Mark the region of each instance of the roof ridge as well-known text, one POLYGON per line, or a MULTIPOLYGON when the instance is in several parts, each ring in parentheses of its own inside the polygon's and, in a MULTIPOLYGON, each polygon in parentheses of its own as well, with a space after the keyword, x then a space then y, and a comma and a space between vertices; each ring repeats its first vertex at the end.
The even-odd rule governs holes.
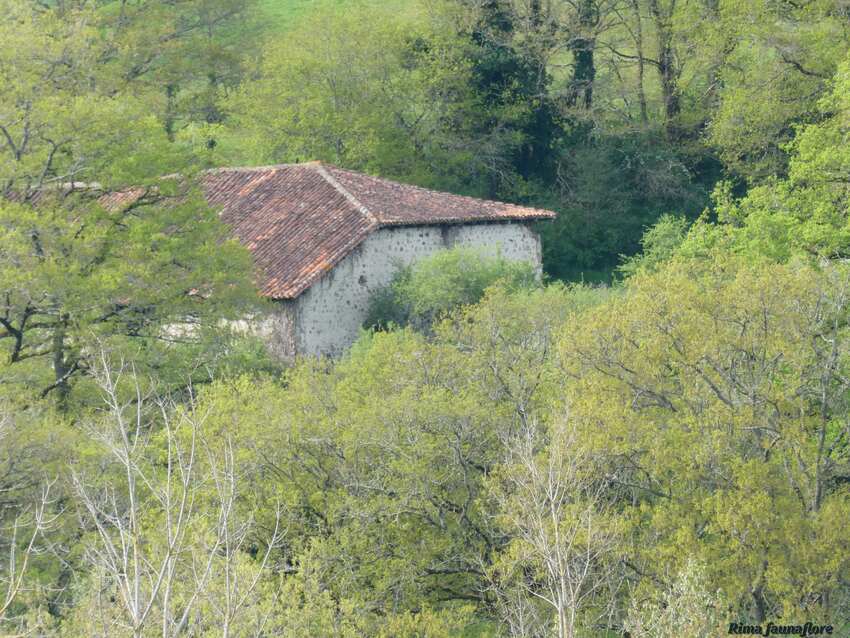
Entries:
POLYGON ((318 161, 310 161, 306 162, 283 163, 257 166, 224 166, 205 169, 201 173, 218 173, 232 171, 259 171, 298 167, 307 167, 319 163, 318 161))
POLYGON ((350 192, 337 181, 329 172, 321 161, 309 162, 309 165, 313 166, 322 177, 351 204, 373 224, 379 227, 381 224, 377 217, 350 192))
POLYGON ((508 202, 482 197, 448 192, 400 181, 385 177, 351 170, 332 165, 320 160, 311 160, 304 162, 283 163, 258 166, 233 166, 217 167, 203 170, 202 173, 218 173, 234 171, 242 171, 255 172, 288 168, 314 168, 332 186, 372 222, 383 225, 371 210, 362 203, 335 178, 328 170, 329 168, 386 183, 390 183, 401 187, 437 195, 450 195, 477 201, 491 203, 527 211, 551 212, 539 207, 516 203, 508 202))

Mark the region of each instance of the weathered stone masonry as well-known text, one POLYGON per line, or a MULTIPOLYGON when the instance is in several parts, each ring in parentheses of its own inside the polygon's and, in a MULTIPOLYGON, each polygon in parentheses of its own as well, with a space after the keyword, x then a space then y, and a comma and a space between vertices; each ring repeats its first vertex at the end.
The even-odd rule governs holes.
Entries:
POLYGON ((276 348, 277 355, 288 358, 296 354, 338 356, 356 339, 367 312, 370 298, 375 291, 387 285, 401 266, 408 265, 439 250, 459 246, 475 247, 490 255, 500 254, 507 259, 532 262, 539 268, 541 261, 541 248, 538 234, 526 224, 515 222, 494 222, 487 223, 392 227, 382 228, 371 235, 317 282, 296 299, 278 301, 279 309, 264 331, 276 348))
POLYGON ((264 320, 246 319, 245 328, 264 336, 272 353, 287 360, 297 354, 338 356, 357 338, 373 293, 390 282, 397 269, 447 247, 470 246, 511 259, 528 261, 541 268, 540 240, 528 224, 556 217, 551 211, 435 191, 343 169, 319 162, 273 166, 213 169, 202 174, 201 183, 208 202, 219 211, 220 218, 252 254, 260 294, 271 300, 276 310, 264 320))
MULTIPOLYGON (((212 169, 201 174, 200 183, 208 203, 218 211, 221 220, 252 255, 259 295, 271 300, 276 310, 263 319, 248 317, 234 325, 264 337, 272 354, 286 360, 298 354, 338 356, 357 338, 374 292, 388 284, 397 270, 439 250, 456 246, 476 247, 492 255, 500 253, 506 258, 531 262, 541 271, 541 241, 529 224, 557 216, 552 211, 436 191, 339 168, 320 162, 212 169)), ((108 208, 131 203, 145 192, 142 188, 112 194, 103 202, 108 208)))

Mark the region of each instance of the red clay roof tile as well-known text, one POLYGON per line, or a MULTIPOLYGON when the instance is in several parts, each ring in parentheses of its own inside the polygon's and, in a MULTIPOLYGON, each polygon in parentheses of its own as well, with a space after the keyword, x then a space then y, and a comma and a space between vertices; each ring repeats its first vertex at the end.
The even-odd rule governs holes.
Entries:
MULTIPOLYGON (((490 221, 526 221, 555 218, 555 212, 439 192, 337 168, 320 162, 249 168, 222 168, 203 172, 200 183, 210 204, 220 210, 221 219, 232 228, 234 235, 251 251, 260 279, 260 293, 270 298, 289 299, 297 297, 352 251, 370 234, 381 227, 485 222, 490 221)), ((142 192, 137 189, 103 196, 101 201, 108 207, 130 204, 142 192)))
POLYGON ((326 170, 340 185, 373 214, 382 226, 414 225, 509 220, 509 221, 554 218, 554 212, 494 201, 456 195, 427 189, 337 168, 326 165, 326 170))
POLYGON ((235 235, 251 252, 261 277, 260 290, 263 295, 273 298, 295 298, 364 240, 377 224, 362 213, 312 165, 293 165, 254 169, 220 169, 206 172, 200 179, 210 205, 222 208, 220 214, 223 221, 232 228, 235 235))
POLYGON ((341 169, 318 162, 251 168, 214 169, 203 174, 201 181, 210 205, 221 207, 221 219, 233 229, 235 235, 252 253, 261 278, 261 294, 272 298, 290 299, 298 296, 359 245, 367 236, 380 227, 497 221, 524 221, 555 218, 554 212, 434 191, 341 169))

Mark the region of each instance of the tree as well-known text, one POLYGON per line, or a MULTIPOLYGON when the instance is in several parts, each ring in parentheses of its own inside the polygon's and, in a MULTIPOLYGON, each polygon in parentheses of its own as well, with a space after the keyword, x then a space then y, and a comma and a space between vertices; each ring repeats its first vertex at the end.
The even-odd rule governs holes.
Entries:
POLYGON ((250 57, 259 52, 254 43, 260 41, 261 25, 257 18, 257 3, 253 0, 188 0, 177 4, 155 0, 145 0, 138 2, 121 4, 119 8, 98 11, 99 22, 111 32, 110 45, 102 59, 115 67, 120 83, 147 92, 146 103, 152 106, 168 137, 172 141, 197 129, 207 135, 205 142, 210 149, 217 144, 216 138, 210 135, 216 127, 227 118, 222 103, 228 92, 236 87, 245 76, 250 57))
POLYGON ((727 635, 722 626, 720 603, 716 595, 709 591, 704 569, 692 559, 672 581, 672 587, 663 593, 661 601, 632 602, 625 628, 633 638, 663 638, 669 635, 671 628, 697 638, 710 638, 727 635))
POLYGON ((318 10, 303 20, 281 40, 268 44, 257 80, 246 84, 228 103, 234 115, 233 127, 241 147, 222 150, 226 157, 257 162, 290 162, 320 159, 353 169, 371 171, 425 185, 448 184, 461 189, 475 188, 473 169, 483 161, 477 154, 484 147, 465 135, 466 114, 475 107, 475 96, 468 91, 469 68, 454 33, 453 15, 432 12, 418 1, 400 6, 366 2, 349 7, 344 11, 318 10))
POLYGON ((54 613, 67 598, 70 572, 65 551, 77 534, 77 526, 68 512, 68 495, 65 470, 79 439, 72 426, 49 410, 22 411, 14 401, 4 396, 0 401, 0 609, 0 632, 11 634, 48 633, 54 628, 54 613))
POLYGON ((581 429, 581 440, 608 460, 601 476, 620 493, 619 505, 634 534, 625 562, 644 595, 656 598, 666 575, 682 570, 685 554, 706 564, 707 579, 734 611, 760 621, 781 613, 827 618, 844 614, 850 597, 841 574, 848 556, 847 545, 831 529, 850 506, 843 485, 848 472, 845 374, 848 273, 843 263, 814 268, 801 263, 752 265, 746 258, 713 253, 709 259, 674 259, 656 272, 632 276, 626 294, 585 314, 580 330, 564 334, 560 359, 572 381, 568 386, 569 413, 581 429))
MULTIPOLYGON (((488 12, 496 16, 495 11, 501 11, 502 45, 511 47, 535 69, 540 79, 535 85, 538 95, 548 90, 553 94, 549 96, 562 109, 590 110, 594 106, 593 93, 597 70, 597 47, 601 39, 621 25, 623 19, 620 14, 624 5, 620 0, 565 0, 526 2, 508 0, 504 2, 486 3, 480 12, 486 17, 488 12), (555 78, 552 68, 563 65, 561 57, 566 51, 570 57, 567 74, 555 78), (557 80, 563 81, 563 87, 558 86, 557 80)), ((557 119, 549 123, 557 128, 557 119)))
POLYGON ((654 270, 662 266, 668 259, 672 258, 685 240, 689 224, 685 218, 668 215, 664 215, 652 226, 648 228, 641 239, 642 250, 640 254, 630 257, 624 257, 618 270, 623 276, 628 277, 642 271, 654 270))
MULTIPOLYGON (((98 586, 110 591, 125 625, 134 638, 149 634, 148 627, 157 622, 162 637, 181 635, 189 625, 202 626, 203 620, 193 616, 201 598, 207 598, 212 608, 210 621, 220 628, 223 636, 230 636, 269 563, 270 554, 282 539, 278 518, 254 570, 238 564, 246 537, 253 529, 253 519, 236 520, 240 515, 237 505, 241 488, 230 445, 225 441, 222 458, 206 439, 203 431, 206 415, 196 411, 191 403, 184 410, 160 401, 158 407, 162 430, 156 432, 154 419, 132 370, 122 365, 115 370, 102 352, 98 380, 107 412, 104 422, 87 425, 89 436, 104 448, 109 469, 107 481, 74 470, 72 481, 84 526, 93 530, 94 537, 85 550, 98 586), (122 398, 127 382, 135 395, 128 402, 122 398), (208 481, 213 483, 212 494, 204 494, 208 481)), ((115 611, 108 605, 94 610, 96 618, 108 619, 115 611)))
POLYGON ((549 66, 553 56, 557 54, 556 27, 549 14, 549 6, 534 1, 521 10, 515 3, 494 0, 485 2, 465 1, 459 2, 468 12, 469 22, 460 34, 472 44, 469 53, 472 59, 470 85, 480 103, 479 108, 469 114, 473 119, 467 124, 477 137, 498 145, 498 153, 492 154, 487 172, 487 196, 513 196, 520 190, 519 181, 552 174, 554 166, 553 159, 563 125, 556 103, 550 94, 552 79, 549 66))
POLYGON ((709 201, 708 194, 678 149, 651 133, 599 135, 564 152, 561 162, 562 169, 555 191, 547 194, 545 205, 559 212, 556 219, 541 225, 544 270, 551 277, 568 281, 609 281, 611 271, 623 255, 638 253, 643 232, 665 214, 674 211, 687 218, 694 219, 709 201))
MULTIPOLYGON (((6 0, 0 24, 0 73, 6 89, 0 97, 0 299, 0 341, 5 347, 0 373, 23 402, 55 392, 63 402, 98 341, 110 348, 126 347, 150 354, 152 365, 168 367, 167 360, 188 349, 207 366, 223 349, 203 347, 203 335, 237 312, 236 305, 251 308, 250 262, 246 252, 236 245, 192 185, 198 161, 190 149, 172 143, 151 110, 144 91, 126 84, 112 58, 117 54, 102 12, 90 4, 62 4, 48 8, 17 0, 6 0), (161 179, 168 174, 182 174, 183 179, 161 179)), ((226 338, 224 351, 233 347, 226 338)))
POLYGON ((222 318, 237 317, 255 303, 247 275, 251 266, 246 252, 231 239, 200 197, 191 195, 176 183, 168 196, 166 183, 161 189, 150 189, 130 201, 107 208, 89 193, 46 193, 36 206, 0 200, 0 240, 5 248, 0 255, 0 343, 6 344, 2 375, 17 391, 22 402, 57 391, 61 400, 67 399, 73 380, 86 372, 92 353, 99 347, 133 350, 139 366, 146 359, 167 379, 168 359, 179 355, 213 366, 215 358, 233 348, 219 323, 222 318), (211 332, 225 338, 221 341, 210 340, 211 332))
MULTIPOLYGON (((0 629, 7 628, 11 631, 22 634, 29 629, 26 617, 20 618, 16 617, 18 600, 28 588, 32 563, 38 554, 44 552, 46 546, 45 535, 50 529, 58 516, 52 513, 54 501, 50 494, 56 479, 43 481, 32 501, 28 503, 22 498, 19 502, 4 503, 4 508, 14 509, 10 524, 6 527, 9 516, 3 516, 0 521, 5 527, 3 536, 4 560, 0 561, 0 629)), ((0 416, 0 442, 9 445, 6 440, 13 425, 13 419, 3 412, 0 416)), ((8 494, 21 490, 22 485, 8 482, 10 471, 7 463, 3 463, 3 492, 8 494)))
POLYGON ((100 62, 108 47, 97 28, 97 14, 91 6, 71 4, 47 10, 25 1, 4 0, 0 22, 0 79, 5 87, 0 102, 0 196, 28 202, 46 187, 85 181, 96 181, 107 188, 133 174, 134 178, 152 177, 146 163, 157 157, 151 165, 172 172, 179 167, 174 154, 161 143, 165 136, 156 134, 157 123, 142 100, 130 94, 119 92, 112 68, 100 62), (134 153, 126 152, 133 145, 134 153))
POLYGON ((250 396, 265 399, 245 401, 245 382, 210 400, 221 403, 219 424, 223 428, 238 418, 244 449, 260 449, 257 474, 269 477, 259 489, 284 496, 287 509, 294 515, 289 528, 303 535, 288 558, 296 572, 304 561, 338 604, 369 623, 378 624, 380 616, 418 609, 420 605, 480 600, 478 557, 493 541, 487 532, 477 500, 482 472, 493 462, 494 430, 502 422, 503 412, 489 409, 469 387, 458 356, 445 348, 430 348, 422 338, 407 331, 375 334, 333 370, 308 362, 292 371, 284 391, 266 385, 250 392, 250 396), (384 399, 378 403, 371 398, 379 388, 384 399), (421 365, 405 365, 421 353, 421 365))
POLYGON ((599 3, 592 0, 580 0, 575 4, 577 29, 575 34, 570 37, 568 47, 573 55, 573 67, 572 76, 568 84, 566 104, 570 107, 581 106, 589 110, 592 106, 593 87, 596 74, 596 67, 594 58, 596 39, 594 29, 598 26, 601 15, 599 3))
POLYGON ((758 259, 785 262, 801 256, 814 260, 844 258, 850 245, 850 228, 848 222, 850 195, 846 178, 850 161, 847 151, 848 136, 846 122, 850 109, 847 95, 850 88, 850 60, 844 59, 832 82, 832 91, 818 102, 819 122, 798 127, 794 141, 788 147, 790 157, 787 178, 773 179, 751 189, 742 197, 735 197, 729 184, 720 184, 715 192, 715 206, 719 225, 698 224, 683 245, 682 250, 689 254, 702 254, 715 248, 743 253, 758 259))
POLYGON ((676 122, 681 110, 678 82, 681 72, 681 68, 676 59, 673 48, 672 22, 672 15, 675 10, 676 0, 669 0, 669 5, 663 8, 661 0, 648 0, 648 8, 654 24, 658 47, 656 66, 660 79, 666 131, 673 138, 676 122))
POLYGON ((592 471, 593 460, 582 447, 576 432, 570 425, 560 423, 550 426, 548 438, 543 439, 538 423, 529 420, 505 446, 506 458, 501 469, 494 473, 493 496, 498 504, 498 518, 512 540, 495 561, 494 570, 495 587, 500 597, 505 598, 504 589, 518 588, 519 601, 509 601, 507 606, 529 605, 522 597, 541 600, 554 616, 554 628, 558 638, 572 638, 594 628, 610 626, 618 584, 618 532, 612 519, 605 484, 596 480, 592 471))
POLYGON ((818 118, 817 103, 829 91, 830 81, 847 51, 846 8, 838 1, 798 4, 793 3, 755 2, 744 5, 724 5, 719 22, 728 33, 739 33, 738 37, 724 43, 725 60, 718 71, 718 102, 711 116, 708 129, 710 142, 717 148, 726 166, 753 184, 775 175, 783 175, 787 167, 787 156, 784 146, 792 139, 796 125, 815 123, 818 118))

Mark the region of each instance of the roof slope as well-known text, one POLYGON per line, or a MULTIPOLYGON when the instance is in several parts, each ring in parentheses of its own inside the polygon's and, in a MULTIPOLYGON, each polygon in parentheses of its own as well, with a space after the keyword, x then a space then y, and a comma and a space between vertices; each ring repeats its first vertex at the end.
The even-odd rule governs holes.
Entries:
POLYGON ((555 217, 553 212, 500 202, 439 192, 325 165, 325 170, 347 191, 351 194, 374 215, 382 226, 411 225, 450 223, 469 223, 478 221, 519 220, 531 220, 555 217))
POLYGON ((252 253, 261 278, 260 291, 266 297, 289 300, 298 296, 353 250, 371 233, 381 227, 495 221, 521 221, 552 218, 556 215, 549 211, 439 192, 361 174, 317 162, 265 167, 215 169, 202 174, 201 181, 210 205, 221 207, 220 218, 232 228, 235 235, 252 253))
MULTIPOLYGON (((212 169, 201 173, 200 182, 208 202, 220 210, 220 217, 252 254, 258 272, 260 293, 275 300, 296 298, 359 245, 370 234, 381 227, 550 219, 556 216, 551 211, 439 192, 338 168, 319 162, 261 167, 212 169)), ((132 205, 150 193, 151 189, 137 188, 103 193, 99 184, 69 183, 61 185, 65 192, 90 189, 98 194, 98 201, 109 210, 132 205)), ((33 201, 41 199, 40 192, 35 194, 33 201)))
POLYGON ((206 196, 212 206, 221 206, 221 219, 233 229, 234 234, 251 252, 260 277, 260 293, 271 298, 295 298, 364 240, 377 224, 354 206, 317 171, 300 166, 283 166, 268 169, 237 169, 215 170, 203 175, 202 182, 206 196))

